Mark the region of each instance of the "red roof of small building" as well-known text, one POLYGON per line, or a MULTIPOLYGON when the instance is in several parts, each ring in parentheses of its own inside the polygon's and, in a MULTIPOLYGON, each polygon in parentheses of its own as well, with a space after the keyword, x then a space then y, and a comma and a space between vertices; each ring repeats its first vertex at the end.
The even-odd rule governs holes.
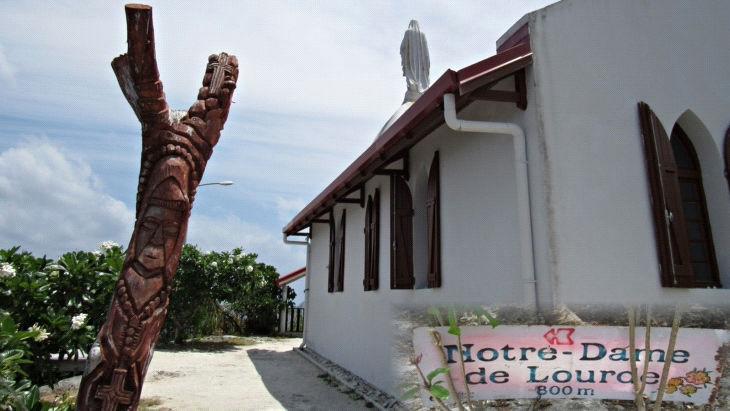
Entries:
POLYGON ((277 280, 277 286, 281 287, 306 276, 306 266, 296 270, 290 273, 280 277, 277 280))
POLYGON ((333 206, 337 200, 346 195, 373 176, 376 170, 394 160, 395 156, 413 146, 444 121, 441 110, 443 95, 448 93, 463 96, 481 87, 498 81, 528 66, 532 61, 532 52, 530 48, 529 36, 520 43, 509 49, 455 72, 449 69, 424 92, 403 115, 384 132, 348 167, 328 186, 284 227, 283 232, 289 236, 303 229, 333 206), (440 119, 435 119, 434 125, 424 120, 431 120, 436 113, 440 113, 440 119))

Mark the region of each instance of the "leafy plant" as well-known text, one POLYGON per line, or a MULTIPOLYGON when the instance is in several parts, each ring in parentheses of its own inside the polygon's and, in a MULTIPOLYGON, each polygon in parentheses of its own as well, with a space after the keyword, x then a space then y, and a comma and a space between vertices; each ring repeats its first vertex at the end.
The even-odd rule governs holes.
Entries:
POLYGON ((447 376, 450 371, 448 367, 443 367, 433 370, 426 375, 422 371, 420 364, 422 358, 422 354, 411 357, 410 362, 416 369, 420 378, 420 384, 407 384, 403 387, 404 391, 401 397, 403 400, 415 397, 422 388, 429 392, 433 400, 438 404, 439 408, 446 410, 450 409, 445 405, 444 401, 447 400, 450 394, 449 390, 443 387, 443 380, 433 382, 436 377, 443 374, 447 376))
MULTIPOLYGON (((115 286, 124 262, 124 252, 118 244, 105 241, 97 252, 76 251, 63 254, 58 260, 52 261, 46 257, 38 258, 16 247, 0 250, 0 309, 11 314, 19 329, 34 329, 40 338, 26 340, 28 352, 20 366, 31 382, 38 384, 53 384, 63 376, 56 367, 57 359, 74 359, 89 349, 105 319, 115 286)), ((194 246, 185 245, 173 285, 174 289, 162 337, 163 341, 182 341, 189 338, 222 333, 270 333, 275 325, 278 311, 293 299, 294 295, 284 296, 276 284, 278 274, 274 267, 258 262, 255 254, 245 253, 240 248, 227 252, 203 253, 194 246)))
POLYGON ((226 333, 247 334, 268 334, 273 331, 279 310, 294 298, 294 294, 286 296, 276 284, 278 274, 274 267, 256 261, 258 255, 244 252, 239 247, 229 252, 217 252, 203 253, 196 246, 186 245, 183 250, 178 269, 173 284, 173 289, 167 321, 162 336, 163 340, 173 342, 181 342, 187 339, 206 335, 226 333))
POLYGON ((26 358, 30 355, 28 341, 39 336, 40 331, 18 331, 15 321, 5 312, 0 312, 0 409, 15 410, 34 410, 40 408, 40 397, 38 387, 27 380, 27 375, 22 367, 32 362, 26 358))

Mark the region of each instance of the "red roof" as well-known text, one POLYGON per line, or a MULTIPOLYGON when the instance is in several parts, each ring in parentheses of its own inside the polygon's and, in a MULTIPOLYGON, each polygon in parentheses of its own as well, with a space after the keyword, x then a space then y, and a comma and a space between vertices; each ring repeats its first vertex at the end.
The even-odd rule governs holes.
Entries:
POLYGON ((443 114, 441 110, 443 95, 449 93, 459 96, 465 95, 476 89, 502 79, 531 64, 532 54, 528 38, 525 43, 519 44, 509 49, 457 71, 448 70, 426 90, 406 112, 380 136, 322 192, 295 216, 293 220, 284 227, 283 232, 288 235, 298 232, 308 226, 313 219, 317 218, 333 206, 337 199, 341 198, 374 175, 375 170, 392 161, 398 154, 414 145, 432 131, 434 127, 424 133, 422 129, 425 120, 436 115, 440 116, 435 125, 443 124, 443 114))
POLYGON ((280 277, 277 280, 277 286, 281 287, 299 279, 306 276, 306 266, 296 270, 290 273, 280 277))

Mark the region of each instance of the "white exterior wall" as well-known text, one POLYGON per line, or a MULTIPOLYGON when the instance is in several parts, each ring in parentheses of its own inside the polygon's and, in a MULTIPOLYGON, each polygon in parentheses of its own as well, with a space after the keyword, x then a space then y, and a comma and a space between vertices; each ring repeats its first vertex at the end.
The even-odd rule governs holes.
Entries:
MULTIPOLYGON (((335 221, 339 222, 342 208, 347 208, 346 248, 344 292, 327 293, 327 268, 329 256, 329 228, 327 224, 314 224, 308 273, 309 280, 306 343, 309 347, 385 390, 394 393, 397 382, 392 373, 393 312, 399 307, 424 307, 442 304, 520 304, 525 298, 523 293, 513 145, 511 136, 456 132, 443 125, 410 149, 410 185, 414 207, 414 270, 416 278, 416 290, 390 290, 390 259, 389 176, 376 176, 366 183, 366 195, 371 195, 379 186, 381 199, 380 219, 379 290, 363 292, 364 252, 364 209, 355 204, 338 204, 335 208, 335 221), (436 149, 440 156, 442 277, 442 288, 426 289, 426 256, 425 197, 429 168, 436 149)), ((508 103, 474 103, 458 115, 468 119, 518 122, 526 129, 529 151, 540 151, 537 140, 529 136, 535 134, 534 108, 529 107, 525 113, 508 103)), ((549 278, 545 278, 546 289, 541 293, 550 296, 549 278)), ((511 87, 511 79, 500 85, 504 88, 511 87)), ((540 156, 536 155, 535 168, 539 168, 540 156)), ((534 196, 540 201, 541 194, 534 196)))
POLYGON ((668 134, 679 117, 699 154, 722 284, 730 288, 730 197, 723 173, 722 142, 730 122, 730 76, 730 48, 726 45, 730 36, 730 1, 639 0, 566 0, 529 16, 536 80, 537 103, 541 109, 540 127, 546 148, 545 166, 548 207, 548 227, 551 249, 549 264, 555 284, 553 300, 566 303, 728 303, 729 289, 667 289, 660 286, 654 233, 637 106, 638 101, 646 101, 660 119, 668 134))
MULTIPOLYGON (((669 289, 661 288, 637 106, 640 100, 649 103, 669 134, 676 120, 687 130, 700 158, 722 283, 730 288, 730 195, 723 175, 722 142, 730 120, 729 48, 724 45, 730 37, 730 2, 698 2, 646 0, 564 1, 528 16, 535 63, 527 70, 528 109, 525 113, 506 103, 474 103, 458 115, 465 119, 515 122, 524 128, 527 142, 534 247, 539 306, 547 308, 560 303, 727 303, 730 289, 669 289)), ((410 150, 410 184, 414 205, 414 246, 415 290, 390 290, 389 177, 375 177, 366 184, 366 195, 381 188, 379 290, 364 292, 362 285, 364 262, 363 209, 353 204, 335 206, 336 222, 345 206, 347 215, 344 293, 327 293, 327 275, 329 231, 327 224, 314 224, 310 253, 306 342, 309 347, 383 389, 394 393, 395 380, 391 372, 393 313, 398 306, 417 307, 444 304, 520 304, 525 300, 521 280, 513 146, 510 137, 450 131, 444 124, 410 150), (441 173, 442 287, 428 290, 425 286, 426 243, 424 202, 428 170, 435 150, 440 151, 441 173)), ((497 87, 510 90, 510 80, 497 87)))

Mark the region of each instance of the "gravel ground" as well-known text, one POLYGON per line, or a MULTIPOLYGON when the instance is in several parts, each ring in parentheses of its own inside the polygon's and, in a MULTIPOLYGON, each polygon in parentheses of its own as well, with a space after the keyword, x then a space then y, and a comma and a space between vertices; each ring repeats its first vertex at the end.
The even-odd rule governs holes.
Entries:
POLYGON ((350 390, 326 378, 320 370, 292 350, 302 342, 300 338, 262 339, 253 345, 242 346, 219 344, 179 350, 158 349, 154 354, 143 389, 140 409, 157 410, 187 410, 191 409, 226 410, 364 410, 369 405, 350 390))

